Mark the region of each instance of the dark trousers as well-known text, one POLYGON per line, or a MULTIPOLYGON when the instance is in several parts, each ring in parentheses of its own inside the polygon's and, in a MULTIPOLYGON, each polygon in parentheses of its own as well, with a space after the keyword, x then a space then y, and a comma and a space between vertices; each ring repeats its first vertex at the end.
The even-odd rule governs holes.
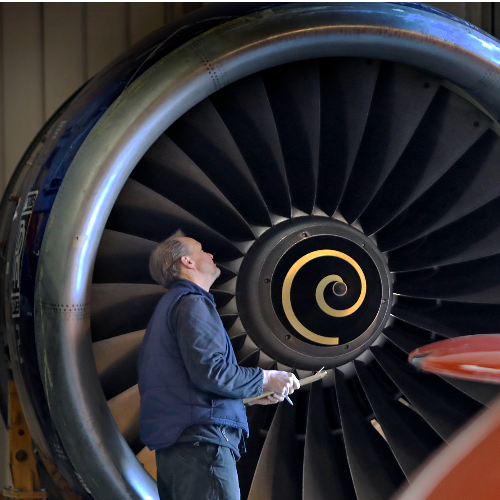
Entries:
POLYGON ((156 450, 157 483, 160 500, 240 500, 240 493, 235 458, 230 448, 210 443, 197 442, 199 443, 179 443, 167 448, 156 450))

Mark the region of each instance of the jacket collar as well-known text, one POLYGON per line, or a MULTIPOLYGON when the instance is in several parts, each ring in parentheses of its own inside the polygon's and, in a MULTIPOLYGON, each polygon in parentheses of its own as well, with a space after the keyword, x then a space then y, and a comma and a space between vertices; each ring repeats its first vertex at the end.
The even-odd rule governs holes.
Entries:
POLYGON ((214 298, 212 294, 206 291, 198 285, 191 281, 186 279, 178 279, 171 285, 170 290, 177 290, 185 292, 189 292, 199 294, 204 296, 210 300, 215 304, 214 298))

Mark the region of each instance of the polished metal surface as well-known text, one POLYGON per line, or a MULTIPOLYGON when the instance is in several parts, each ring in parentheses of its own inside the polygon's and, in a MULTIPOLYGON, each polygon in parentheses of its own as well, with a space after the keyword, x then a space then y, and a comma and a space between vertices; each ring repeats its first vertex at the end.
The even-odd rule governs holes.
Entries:
POLYGON ((35 313, 38 357, 51 413, 68 454, 84 486, 97 500, 115 498, 157 498, 155 483, 136 459, 123 438, 109 410, 101 390, 90 342, 89 288, 95 256, 107 218, 120 191, 138 161, 165 129, 196 104, 217 90, 243 77, 273 66, 303 59, 338 56, 358 56, 378 58, 413 65, 451 81, 468 92, 487 108, 494 117, 500 117, 500 46, 497 41, 471 30, 452 20, 407 6, 388 4, 289 4, 249 15, 205 33, 165 57, 127 88, 96 125, 81 148, 66 175, 51 212, 38 265, 35 313))

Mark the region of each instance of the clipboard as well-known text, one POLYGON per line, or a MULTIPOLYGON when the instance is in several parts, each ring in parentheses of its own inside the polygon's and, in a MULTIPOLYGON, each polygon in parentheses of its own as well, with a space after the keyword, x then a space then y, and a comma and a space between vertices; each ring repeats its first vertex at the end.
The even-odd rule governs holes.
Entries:
MULTIPOLYGON (((321 371, 313 375, 300 380, 299 381, 301 387, 315 382, 323 378, 327 375, 327 371, 321 371)), ((248 398, 243 399, 243 403, 246 404, 265 397, 269 395, 274 393, 274 391, 267 391, 256 397, 248 398)))

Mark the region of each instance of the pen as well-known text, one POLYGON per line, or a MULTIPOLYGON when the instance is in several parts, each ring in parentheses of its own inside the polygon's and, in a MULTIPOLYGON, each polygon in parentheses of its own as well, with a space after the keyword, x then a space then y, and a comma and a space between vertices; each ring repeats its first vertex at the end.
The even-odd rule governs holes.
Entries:
MULTIPOLYGON (((285 399, 293 406, 292 400, 287 396, 285 396, 285 399)), ((323 367, 316 373, 321 373, 323 371, 324 365, 323 367)))
MULTIPOLYGON (((285 395, 285 400, 291 405, 293 406, 293 402, 291 400, 288 395, 286 397, 285 395)), ((322 372, 324 368, 323 366, 317 373, 317 374, 322 372)))

